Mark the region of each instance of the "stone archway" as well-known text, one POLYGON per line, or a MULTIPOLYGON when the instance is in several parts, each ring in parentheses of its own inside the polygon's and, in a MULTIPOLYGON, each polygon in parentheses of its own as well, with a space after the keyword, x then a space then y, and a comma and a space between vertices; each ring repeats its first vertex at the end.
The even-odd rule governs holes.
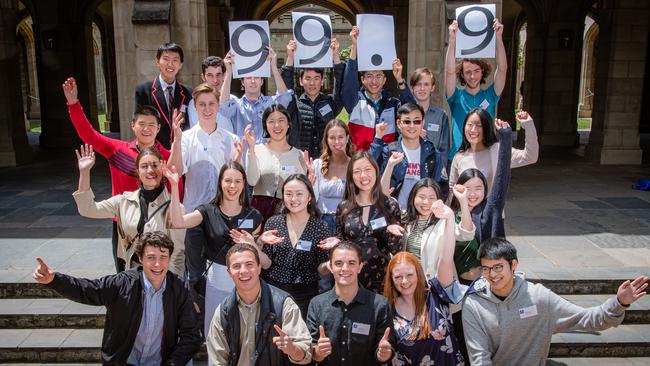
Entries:
POLYGON ((23 108, 27 119, 40 119, 40 108, 38 82, 36 63, 35 40, 32 25, 32 20, 31 16, 27 14, 19 23, 16 30, 16 35, 19 41, 20 51, 19 60, 22 92, 23 96, 23 108))
POLYGON ((585 28, 583 44, 582 61, 581 83, 578 110, 578 118, 591 118, 593 106, 593 99, 595 87, 595 79, 596 61, 597 45, 599 29, 598 23, 589 15, 585 19, 585 28))

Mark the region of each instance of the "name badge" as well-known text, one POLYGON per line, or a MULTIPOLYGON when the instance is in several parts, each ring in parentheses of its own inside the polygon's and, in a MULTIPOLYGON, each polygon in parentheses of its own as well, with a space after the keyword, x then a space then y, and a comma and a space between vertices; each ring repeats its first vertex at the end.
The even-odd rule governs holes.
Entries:
POLYGON ((327 104, 325 105, 319 109, 321 116, 324 116, 329 113, 333 112, 333 111, 329 104, 327 104))
POLYGON ((369 335, 370 331, 370 325, 361 323, 354 322, 352 326, 352 333, 355 334, 365 335, 369 335))
POLYGON ((292 165, 282 165, 281 168, 281 173, 284 174, 295 174, 296 172, 296 167, 292 165))
POLYGON ((523 319, 535 316, 539 315, 538 314, 536 305, 531 306, 519 309, 519 313, 520 319, 523 319))
POLYGON ((380 116, 380 121, 385 122, 394 122, 395 116, 395 108, 390 108, 383 110, 380 116))
POLYGON ((185 113, 187 109, 187 105, 183 104, 182 106, 181 104, 180 111, 180 112, 185 113))
POLYGON ((239 219, 238 222, 238 228, 241 229, 253 229, 253 219, 239 219))
POLYGON ((490 104, 485 98, 482 103, 479 106, 483 109, 487 109, 490 105, 490 104))
POLYGON ((430 131, 435 132, 439 131, 440 127, 440 125, 432 123, 429 123, 427 129, 430 131))
POLYGON ((296 244, 296 249, 303 251, 311 251, 312 241, 302 240, 298 240, 296 244))
POLYGON ((371 228, 374 230, 376 230, 387 226, 386 220, 385 217, 381 217, 370 221, 371 228))

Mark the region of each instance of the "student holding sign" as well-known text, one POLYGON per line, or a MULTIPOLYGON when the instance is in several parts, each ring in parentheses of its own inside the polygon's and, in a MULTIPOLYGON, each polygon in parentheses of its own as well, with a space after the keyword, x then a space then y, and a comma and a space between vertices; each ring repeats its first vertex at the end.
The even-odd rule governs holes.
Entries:
MULTIPOLYGON (((322 68, 304 68, 300 70, 299 84, 305 92, 298 97, 294 97, 294 101, 289 105, 288 109, 292 117, 292 130, 289 139, 291 145, 303 150, 307 150, 312 159, 318 157, 321 152, 321 142, 326 124, 340 113, 342 106, 342 102, 340 98, 340 92, 345 64, 341 62, 339 54, 339 42, 334 37, 330 44, 332 52, 334 76, 336 85, 331 96, 321 92, 323 81, 324 72, 322 68)), ((297 44, 295 40, 291 40, 287 46, 287 57, 286 64, 282 68, 282 76, 287 87, 294 89, 294 59, 297 44)))
POLYGON ((470 110, 479 107, 486 110, 494 119, 497 105, 505 85, 507 70, 507 62, 504 43, 502 38, 503 32, 503 25, 494 17, 492 28, 486 27, 486 37, 491 31, 496 37, 496 60, 497 66, 494 76, 494 83, 483 89, 483 87, 490 72, 490 66, 484 59, 462 58, 457 65, 455 57, 455 48, 463 46, 456 43, 457 34, 459 30, 459 24, 455 19, 449 27, 449 44, 446 52, 445 71, 445 90, 452 117, 452 143, 448 153, 450 161, 462 143, 462 128, 465 117, 470 110), (460 86, 455 85, 458 80, 460 86))
POLYGON ((264 130, 262 124, 262 115, 267 108, 273 104, 281 104, 285 109, 292 100, 293 90, 288 90, 282 78, 279 70, 277 66, 277 55, 273 49, 268 47, 268 55, 274 80, 277 88, 277 93, 273 96, 266 96, 262 94, 261 89, 264 82, 264 78, 255 76, 242 78, 242 87, 245 93, 240 99, 230 94, 233 71, 233 67, 236 67, 236 62, 230 51, 224 59, 224 63, 226 70, 221 90, 220 105, 219 112, 232 121, 235 136, 245 136, 245 130, 247 125, 251 124, 254 132, 257 137, 256 143, 264 143, 264 130))
POLYGON ((349 60, 345 69, 341 91, 342 101, 349 115, 349 127, 353 142, 357 150, 368 150, 375 134, 376 124, 385 123, 388 127, 383 137, 385 142, 393 142, 396 138, 396 128, 397 110, 400 105, 400 100, 394 97, 388 92, 382 89, 387 79, 383 70, 361 71, 361 78, 362 87, 360 89, 357 56, 357 44, 360 30, 357 26, 353 26, 350 35, 352 42, 349 60))

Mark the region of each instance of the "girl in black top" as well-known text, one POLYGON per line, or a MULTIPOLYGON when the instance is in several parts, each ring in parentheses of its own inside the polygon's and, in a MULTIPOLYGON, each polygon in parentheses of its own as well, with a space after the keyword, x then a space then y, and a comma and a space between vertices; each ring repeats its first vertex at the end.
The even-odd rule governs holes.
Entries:
POLYGON ((172 225, 176 228, 189 228, 201 225, 206 238, 206 245, 203 249, 203 255, 208 261, 206 284, 204 328, 206 333, 217 305, 230 294, 234 286, 227 272, 225 259, 226 251, 236 243, 243 242, 254 243, 254 236, 258 235, 261 229, 262 216, 255 208, 249 207, 246 186, 246 177, 244 169, 238 162, 230 161, 223 165, 220 171, 216 197, 212 202, 198 207, 192 212, 184 213, 179 200, 178 182, 179 176, 174 167, 164 170, 165 175, 172 185, 172 196, 170 210, 172 225))
POLYGON ((271 284, 286 291, 291 295, 301 310, 301 314, 305 319, 310 300, 318 294, 318 286, 319 274, 328 274, 326 266, 328 258, 327 251, 320 249, 319 244, 328 240, 329 232, 327 225, 320 217, 320 213, 316 206, 314 191, 307 177, 302 174, 295 174, 288 177, 285 181, 282 188, 283 199, 281 213, 266 220, 265 229, 267 233, 273 232, 273 236, 265 235, 259 239, 264 244, 262 250, 266 255, 261 258, 262 267, 267 270, 265 278, 271 284))

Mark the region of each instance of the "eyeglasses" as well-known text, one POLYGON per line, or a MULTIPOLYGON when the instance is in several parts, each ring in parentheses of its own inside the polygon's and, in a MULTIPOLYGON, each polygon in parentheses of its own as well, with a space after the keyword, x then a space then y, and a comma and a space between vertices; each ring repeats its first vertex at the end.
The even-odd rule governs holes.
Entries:
POLYGON ((480 268, 482 272, 483 275, 489 275, 491 271, 494 271, 496 273, 501 273, 503 270, 505 265, 503 264, 494 264, 496 265, 490 267, 488 266, 480 266, 480 268))
POLYGON ((400 120, 401 123, 405 125, 409 125, 414 124, 412 125, 418 126, 422 124, 422 120, 420 119, 416 119, 412 120, 404 119, 405 120, 400 120))
POLYGON ((381 81, 384 77, 384 75, 382 74, 365 74, 363 77, 369 80, 374 80, 381 81))
POLYGON ((366 168, 368 169, 358 170, 353 170, 353 175, 356 176, 360 176, 363 174, 367 175, 368 176, 373 175, 375 174, 375 170, 372 168, 366 168))

